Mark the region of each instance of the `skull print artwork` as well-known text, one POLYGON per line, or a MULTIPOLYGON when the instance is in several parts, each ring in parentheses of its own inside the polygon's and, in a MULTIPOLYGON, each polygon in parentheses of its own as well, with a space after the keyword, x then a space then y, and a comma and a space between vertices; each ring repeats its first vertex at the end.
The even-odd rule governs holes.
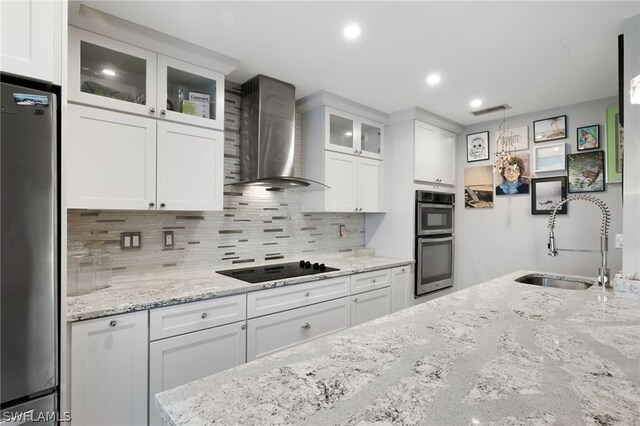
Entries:
POLYGON ((489 160, 489 131, 467 135, 467 161, 469 162, 485 160, 489 160))

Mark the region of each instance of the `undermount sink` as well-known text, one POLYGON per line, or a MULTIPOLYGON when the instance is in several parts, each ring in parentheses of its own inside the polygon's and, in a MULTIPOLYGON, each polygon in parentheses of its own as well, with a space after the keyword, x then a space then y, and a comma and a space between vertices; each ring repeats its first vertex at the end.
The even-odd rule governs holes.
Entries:
POLYGON ((594 284, 579 279, 561 278, 539 274, 529 274, 515 279, 516 282, 547 287, 551 287, 572 290, 584 290, 589 288, 594 284))

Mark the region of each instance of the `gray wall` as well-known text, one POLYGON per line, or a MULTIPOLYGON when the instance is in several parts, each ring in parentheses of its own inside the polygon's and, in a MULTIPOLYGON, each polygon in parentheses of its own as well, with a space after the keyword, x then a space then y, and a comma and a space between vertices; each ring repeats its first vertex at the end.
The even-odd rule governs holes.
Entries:
POLYGON ((640 104, 630 105, 630 80, 640 74, 640 14, 626 19, 624 23, 624 97, 624 129, 625 135, 624 146, 625 150, 624 165, 624 176, 625 180, 624 191, 625 208, 624 213, 625 238, 624 259, 623 265, 625 272, 640 271, 640 124, 640 104))
MULTIPOLYGON (((494 197, 494 207, 489 209, 464 209, 464 168, 492 164, 495 147, 494 134, 503 118, 499 119, 467 127, 459 136, 457 155, 457 188, 456 235, 457 239, 456 258, 456 284, 458 290, 519 269, 526 269, 592 276, 596 277, 600 258, 597 253, 562 253, 557 257, 548 257, 546 248, 548 236, 547 215, 531 215, 530 194, 521 194, 494 197), (491 160, 482 162, 466 163, 466 135, 485 130, 490 132, 491 160)), ((617 105, 617 96, 508 118, 510 128, 529 126, 529 153, 533 163, 533 121, 559 115, 567 115, 568 127, 568 138, 552 142, 565 142, 567 153, 576 153, 576 128, 593 124, 601 124, 600 148, 606 147, 606 107, 617 105)), ((559 248, 599 249, 600 210, 591 203, 579 201, 568 204, 568 214, 558 216, 556 227, 556 239, 559 248)), ((603 200, 611 208, 612 216, 609 261, 612 274, 620 270, 622 265, 622 250, 614 248, 615 233, 622 233, 622 199, 621 184, 606 184, 606 191, 592 194, 603 200)), ((538 173, 538 177, 566 175, 566 171, 538 173)))

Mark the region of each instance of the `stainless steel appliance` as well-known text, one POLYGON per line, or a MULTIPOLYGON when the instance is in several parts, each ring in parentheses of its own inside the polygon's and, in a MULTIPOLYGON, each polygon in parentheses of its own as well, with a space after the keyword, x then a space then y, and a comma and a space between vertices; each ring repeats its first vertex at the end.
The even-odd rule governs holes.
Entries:
POLYGON ((415 240, 416 274, 415 293, 416 297, 441 289, 453 286, 454 272, 454 194, 449 194, 417 190, 416 195, 416 236, 415 240))
POLYGON ((41 424, 55 424, 57 405, 58 375, 58 294, 59 266, 58 253, 57 124, 58 108, 56 94, 2 82, 0 93, 1 139, 0 165, 1 187, 1 281, 1 308, 0 312, 1 342, 1 384, 0 391, 1 403, 0 424, 31 424, 29 420, 44 420, 41 424))
POLYGON ((216 271, 217 273, 241 280, 246 282, 255 283, 277 280, 302 276, 312 275, 325 272, 338 271, 339 269, 325 266, 323 263, 321 263, 302 260, 298 262, 294 262, 261 266, 257 266, 244 268, 216 271))
POLYGON ((274 188, 327 189, 327 185, 308 179, 294 176, 295 132, 295 86, 263 75, 259 75, 242 84, 240 135, 240 182, 226 185, 258 185, 274 188))

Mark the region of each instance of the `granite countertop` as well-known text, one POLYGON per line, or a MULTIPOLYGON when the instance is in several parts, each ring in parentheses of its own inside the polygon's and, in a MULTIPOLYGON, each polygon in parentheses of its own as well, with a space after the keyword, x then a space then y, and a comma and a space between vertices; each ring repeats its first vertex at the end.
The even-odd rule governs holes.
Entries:
POLYGON ((252 284, 219 274, 212 270, 202 270, 190 272, 181 272, 149 274, 119 282, 111 287, 80 296, 67 298, 67 321, 71 322, 189 302, 202 300, 276 287, 364 272, 411 264, 413 260, 371 256, 347 256, 335 254, 331 255, 314 256, 314 260, 340 270, 307 276, 252 284))
POLYGON ((443 297, 158 394, 156 403, 166 421, 172 425, 241 424, 246 425, 301 424, 312 425, 349 424, 505 425, 586 425, 640 424, 640 301, 616 295, 597 286, 584 290, 564 290, 517 283, 513 280, 529 271, 519 271, 443 297))

